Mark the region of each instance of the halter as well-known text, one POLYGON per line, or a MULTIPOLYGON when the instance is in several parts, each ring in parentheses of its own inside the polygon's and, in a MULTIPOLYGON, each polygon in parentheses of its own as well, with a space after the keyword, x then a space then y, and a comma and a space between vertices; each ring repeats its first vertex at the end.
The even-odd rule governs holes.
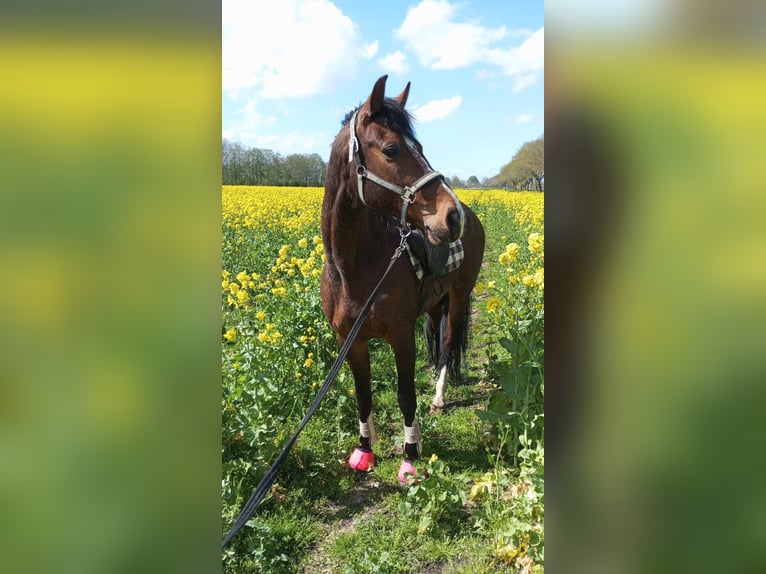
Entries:
POLYGON ((355 126, 358 111, 354 113, 349 123, 349 162, 355 161, 358 183, 358 194, 363 204, 372 209, 365 199, 364 192, 364 178, 402 197, 403 202, 400 220, 401 229, 407 227, 406 214, 409 206, 414 200, 416 193, 432 181, 444 177, 440 172, 432 171, 421 177, 410 186, 399 186, 383 179, 369 171, 363 164, 359 151, 359 143, 356 135, 355 126))

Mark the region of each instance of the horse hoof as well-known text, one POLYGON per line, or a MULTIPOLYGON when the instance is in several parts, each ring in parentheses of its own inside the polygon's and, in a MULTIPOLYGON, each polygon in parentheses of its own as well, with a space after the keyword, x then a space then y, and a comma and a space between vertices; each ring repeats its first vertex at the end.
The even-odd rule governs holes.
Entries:
POLYGON ((437 406, 433 404, 432 404, 429 411, 429 414, 438 414, 442 412, 443 406, 437 406))
POLYGON ((402 462, 399 469, 397 477, 400 484, 404 486, 408 486, 412 484, 416 484, 420 481, 416 478, 417 474, 417 470, 410 460, 405 459, 402 462))
POLYGON ((368 472, 375 464, 375 459, 373 451, 365 451, 360 448, 356 448, 350 457, 348 463, 351 468, 360 472, 368 472))

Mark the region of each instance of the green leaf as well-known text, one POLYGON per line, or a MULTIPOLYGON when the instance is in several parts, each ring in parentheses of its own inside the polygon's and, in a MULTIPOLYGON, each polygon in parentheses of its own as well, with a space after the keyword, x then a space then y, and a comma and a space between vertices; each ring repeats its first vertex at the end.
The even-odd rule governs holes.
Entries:
POLYGON ((518 343, 506 337, 501 337, 499 340, 499 344, 506 350, 511 353, 516 353, 518 347, 518 343))

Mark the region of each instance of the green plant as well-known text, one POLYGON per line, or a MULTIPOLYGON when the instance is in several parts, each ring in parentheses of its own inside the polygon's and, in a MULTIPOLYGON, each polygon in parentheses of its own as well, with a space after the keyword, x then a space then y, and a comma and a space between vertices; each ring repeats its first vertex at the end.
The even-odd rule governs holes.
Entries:
MULTIPOLYGON (((430 371, 416 370, 420 420, 426 452, 438 452, 441 459, 423 459, 418 467, 421 482, 402 491, 396 484, 402 437, 394 355, 385 341, 371 341, 374 411, 380 440, 376 447, 377 468, 366 476, 350 472, 344 463, 357 438, 356 408, 351 373, 345 366, 280 471, 276 485, 249 524, 223 553, 223 572, 304 572, 405 573, 440 571, 466 574, 543 571, 544 442, 543 437, 543 332, 542 235, 529 244, 529 235, 542 231, 542 195, 480 191, 465 199, 478 212, 487 232, 487 249, 475 305, 474 336, 471 349, 469 384, 450 388, 449 407, 435 417, 428 413, 433 384, 430 371), (510 241, 521 245, 514 263, 504 254, 510 241), (475 410, 486 399, 488 408, 475 410)), ((222 523, 226 530, 303 415, 337 353, 338 344, 321 311, 317 273, 321 266, 318 220, 321 191, 258 188, 224 189, 222 308, 222 523)), ((423 341, 418 343, 418 366, 426 363, 423 341)))
POLYGON ((419 531, 423 532, 436 529, 443 530, 449 530, 455 526, 465 517, 464 507, 467 499, 466 490, 467 478, 463 475, 452 475, 448 466, 434 453, 422 468, 423 477, 413 481, 408 488, 405 498, 400 505, 401 513, 413 513, 419 517, 419 531))
POLYGON ((507 426, 501 436, 498 452, 490 456, 494 464, 493 469, 474 481, 469 496, 469 506, 474 529, 490 538, 492 542, 492 553, 495 559, 503 563, 512 564, 517 572, 542 572, 544 560, 544 527, 544 449, 539 441, 534 448, 525 448, 520 455, 523 462, 520 473, 516 476, 503 465, 504 444, 512 434, 512 429, 507 426))

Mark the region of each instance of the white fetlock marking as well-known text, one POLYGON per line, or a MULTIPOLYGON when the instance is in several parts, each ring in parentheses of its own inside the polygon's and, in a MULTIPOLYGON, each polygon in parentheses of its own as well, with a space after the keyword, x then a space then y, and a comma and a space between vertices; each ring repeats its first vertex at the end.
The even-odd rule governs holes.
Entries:
POLYGON ((417 445, 417 451, 419 455, 422 447, 422 437, 418 422, 415 419, 411 427, 404 426, 405 443, 417 445))
POLYGON ((369 441, 371 446, 377 441, 377 437, 374 426, 372 412, 368 417, 367 422, 360 422, 359 426, 360 432, 360 436, 371 439, 369 441))
POLYGON ((446 383, 447 367, 446 365, 442 367, 440 372, 439 377, 436 383, 436 392, 434 398, 431 405, 437 408, 442 408, 444 405, 444 392, 446 383))

